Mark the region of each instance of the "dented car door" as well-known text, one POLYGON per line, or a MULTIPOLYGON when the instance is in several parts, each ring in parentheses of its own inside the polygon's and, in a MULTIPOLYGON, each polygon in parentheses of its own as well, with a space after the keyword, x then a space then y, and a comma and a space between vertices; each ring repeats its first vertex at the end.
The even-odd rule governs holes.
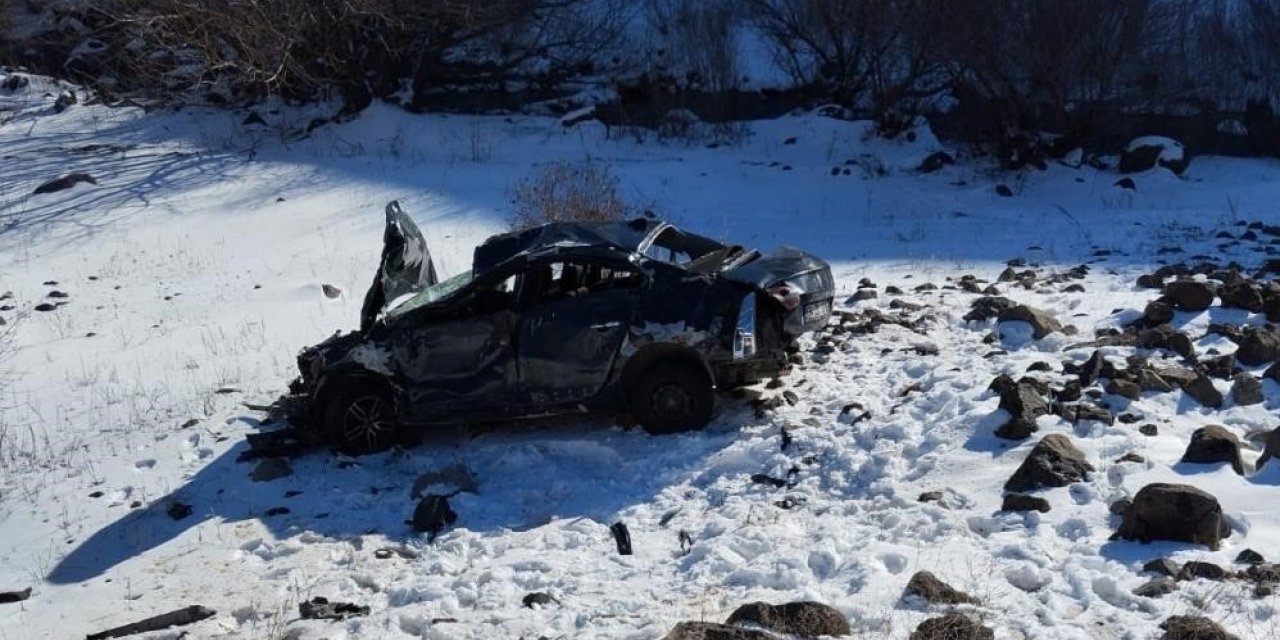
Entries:
POLYGON ((528 271, 517 338, 519 393, 522 402, 531 406, 575 402, 594 396, 606 383, 618 352, 627 334, 637 306, 637 300, 648 279, 630 264, 605 263, 559 258, 538 261, 528 271))

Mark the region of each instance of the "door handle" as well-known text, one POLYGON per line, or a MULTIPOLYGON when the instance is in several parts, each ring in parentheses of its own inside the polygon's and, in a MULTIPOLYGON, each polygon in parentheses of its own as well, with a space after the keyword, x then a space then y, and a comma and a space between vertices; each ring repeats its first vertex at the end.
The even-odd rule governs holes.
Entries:
POLYGON ((617 328, 617 327, 621 326, 621 322, 615 321, 591 325, 591 328, 600 331, 617 328))

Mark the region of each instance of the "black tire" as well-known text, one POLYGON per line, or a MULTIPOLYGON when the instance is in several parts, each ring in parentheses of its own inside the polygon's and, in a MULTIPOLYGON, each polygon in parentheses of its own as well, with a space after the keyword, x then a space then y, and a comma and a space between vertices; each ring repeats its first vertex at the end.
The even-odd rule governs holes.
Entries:
POLYGON ((324 433, 329 443, 341 451, 350 455, 362 455, 386 450, 398 442, 400 437, 400 427, 392 395, 385 386, 365 381, 335 381, 330 401, 325 405, 323 416, 324 433))
POLYGON ((631 412, 639 423, 651 434, 664 434, 703 428, 711 419, 714 407, 714 391, 706 373, 687 364, 668 362, 660 362, 646 369, 627 392, 631 412))

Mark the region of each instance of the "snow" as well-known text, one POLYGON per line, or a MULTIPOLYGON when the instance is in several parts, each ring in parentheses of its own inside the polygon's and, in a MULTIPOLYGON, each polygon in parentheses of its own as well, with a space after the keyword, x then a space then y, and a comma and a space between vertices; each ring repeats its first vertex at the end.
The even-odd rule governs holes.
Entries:
MULTIPOLYGON (((1132 425, 1040 419, 1041 432, 1067 434, 1098 469, 1086 483, 1036 493, 1052 504, 1050 513, 1001 513, 1001 487, 1036 441, 1012 443, 993 437, 1002 417, 987 384, 1000 372, 1020 377, 1033 362, 1083 361, 1091 351, 1068 349, 1140 310, 1155 293, 1134 289, 1133 280, 1162 260, 1202 254, 1257 265, 1256 242, 1220 247, 1213 234, 1252 219, 1280 223, 1280 161, 1200 158, 1187 181, 1143 173, 1136 191, 1117 189, 1114 173, 1055 165, 1047 171, 1007 176, 973 160, 920 176, 914 166, 942 145, 922 126, 913 141, 876 139, 872 125, 803 113, 752 124, 741 144, 714 148, 638 141, 588 121, 566 130, 554 118, 412 115, 378 104, 353 121, 298 135, 312 116, 279 108, 266 127, 242 127, 243 113, 202 110, 156 112, 77 105, 54 115, 43 79, 31 87, 0 98, 0 293, 10 291, 11 358, 0 362, 0 590, 34 586, 30 601, 0 606, 0 638, 76 637, 198 602, 220 613, 188 629, 190 638, 659 638, 680 619, 721 620, 746 601, 817 600, 838 608, 865 637, 902 638, 936 610, 900 600, 910 574, 924 568, 983 601, 974 608, 1001 638, 1149 638, 1168 615, 1202 612, 1245 640, 1277 637, 1276 597, 1254 599, 1244 583, 1192 581, 1159 601, 1133 596, 1144 561, 1161 556, 1231 565, 1240 549, 1280 554, 1280 514, 1274 509, 1280 464, 1244 478, 1225 467, 1177 464, 1194 429, 1216 422, 1240 435, 1275 427, 1280 387, 1266 380, 1264 404, 1208 411, 1176 392, 1112 404, 1159 426, 1159 436, 1145 437, 1132 425), (442 278, 466 270, 475 244, 506 226, 508 187, 547 161, 589 158, 609 163, 627 198, 656 204, 660 215, 694 230, 764 250, 791 243, 830 260, 842 302, 865 276, 880 286, 881 297, 857 306, 890 312, 889 284, 934 317, 919 332, 891 325, 811 358, 785 381, 800 400, 758 417, 744 404, 727 400, 717 420, 703 432, 654 437, 604 421, 562 420, 469 433, 432 433, 423 447, 353 459, 318 451, 292 461, 294 475, 268 483, 250 482, 251 464, 234 462, 263 415, 242 405, 270 403, 294 375, 297 350, 358 323, 360 302, 379 260, 384 204, 397 198, 424 232, 442 278), (1036 341, 1007 322, 1003 345, 982 343, 995 324, 962 321, 973 295, 951 290, 915 293, 914 286, 971 273, 992 282, 1012 257, 1053 273, 1089 262, 1084 293, 1002 287, 1006 296, 1048 311, 1080 332, 1036 341), (1152 482, 1188 482, 1219 497, 1234 529, 1218 552, 1187 544, 1109 541, 1117 523, 1107 507, 1152 482), (432 542, 407 527, 418 476, 462 465, 477 484, 450 499, 459 521, 432 542), (370 605, 371 615, 335 623, 297 620, 297 604, 315 596, 370 605), (88 171, 100 183, 32 197, 35 186, 70 171, 88 171), (618 556, 608 526, 621 520, 630 528, 636 555, 618 556), (53 288, 70 293, 69 303, 51 313, 32 310, 53 288), (562 603, 524 609, 520 599, 532 591, 547 591, 562 603), (785 478, 794 467, 795 484, 777 489, 750 481, 753 473, 785 478), (164 513, 175 499, 194 506, 194 515, 175 522, 164 513), (1020 184, 1014 199, 995 196, 996 181, 1020 184), (382 548, 409 548, 417 557, 376 558, 382 548), (919 343, 938 347, 940 356, 916 356, 919 343), (945 491, 940 502, 916 501, 932 489, 945 491), (344 295, 326 299, 320 285, 336 285, 344 295), (1132 450, 1147 462, 1114 462, 1132 450)), ((1260 317, 1216 308, 1175 320, 1198 337, 1215 320, 1261 323, 1260 317)), ((1103 351, 1118 362, 1134 350, 1111 346, 1103 351)), ((1231 348, 1211 338, 1196 348, 1231 348)))

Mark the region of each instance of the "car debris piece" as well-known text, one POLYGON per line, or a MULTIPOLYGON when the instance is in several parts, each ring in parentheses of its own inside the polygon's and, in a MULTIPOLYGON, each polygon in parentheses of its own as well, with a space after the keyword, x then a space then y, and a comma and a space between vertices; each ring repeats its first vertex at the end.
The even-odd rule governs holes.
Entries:
POLYGON ((299 603, 299 611, 302 619, 344 620, 351 617, 368 615, 371 607, 344 602, 331 602, 326 598, 317 596, 306 602, 299 603))
POLYGON ((32 588, 28 587, 21 590, 0 592, 0 603, 14 603, 28 600, 32 592, 32 588))
POLYGON ((215 616, 217 611, 198 605, 191 605, 184 608, 133 623, 96 633, 87 635, 85 640, 103 640, 111 638, 118 638, 148 632, 162 630, 177 626, 186 626, 206 619, 215 616))
MULTIPOLYGON (((471 269, 438 282, 424 236, 395 201, 387 206, 382 260, 364 304, 359 331, 337 335, 299 353, 300 377, 290 385, 291 395, 275 404, 296 424, 351 455, 384 450, 400 441, 404 427, 468 424, 563 414, 629 415, 653 434, 703 428, 714 415, 715 395, 787 373, 798 336, 828 325, 836 287, 827 262, 788 246, 769 254, 697 235, 655 219, 593 223, 561 222, 491 237, 475 249, 471 269)), ((787 390, 787 399, 795 404, 799 397, 787 390)))
POLYGON ((617 522, 610 527, 616 542, 618 551, 620 555, 632 555, 632 546, 629 531, 625 524, 621 522, 617 522))

